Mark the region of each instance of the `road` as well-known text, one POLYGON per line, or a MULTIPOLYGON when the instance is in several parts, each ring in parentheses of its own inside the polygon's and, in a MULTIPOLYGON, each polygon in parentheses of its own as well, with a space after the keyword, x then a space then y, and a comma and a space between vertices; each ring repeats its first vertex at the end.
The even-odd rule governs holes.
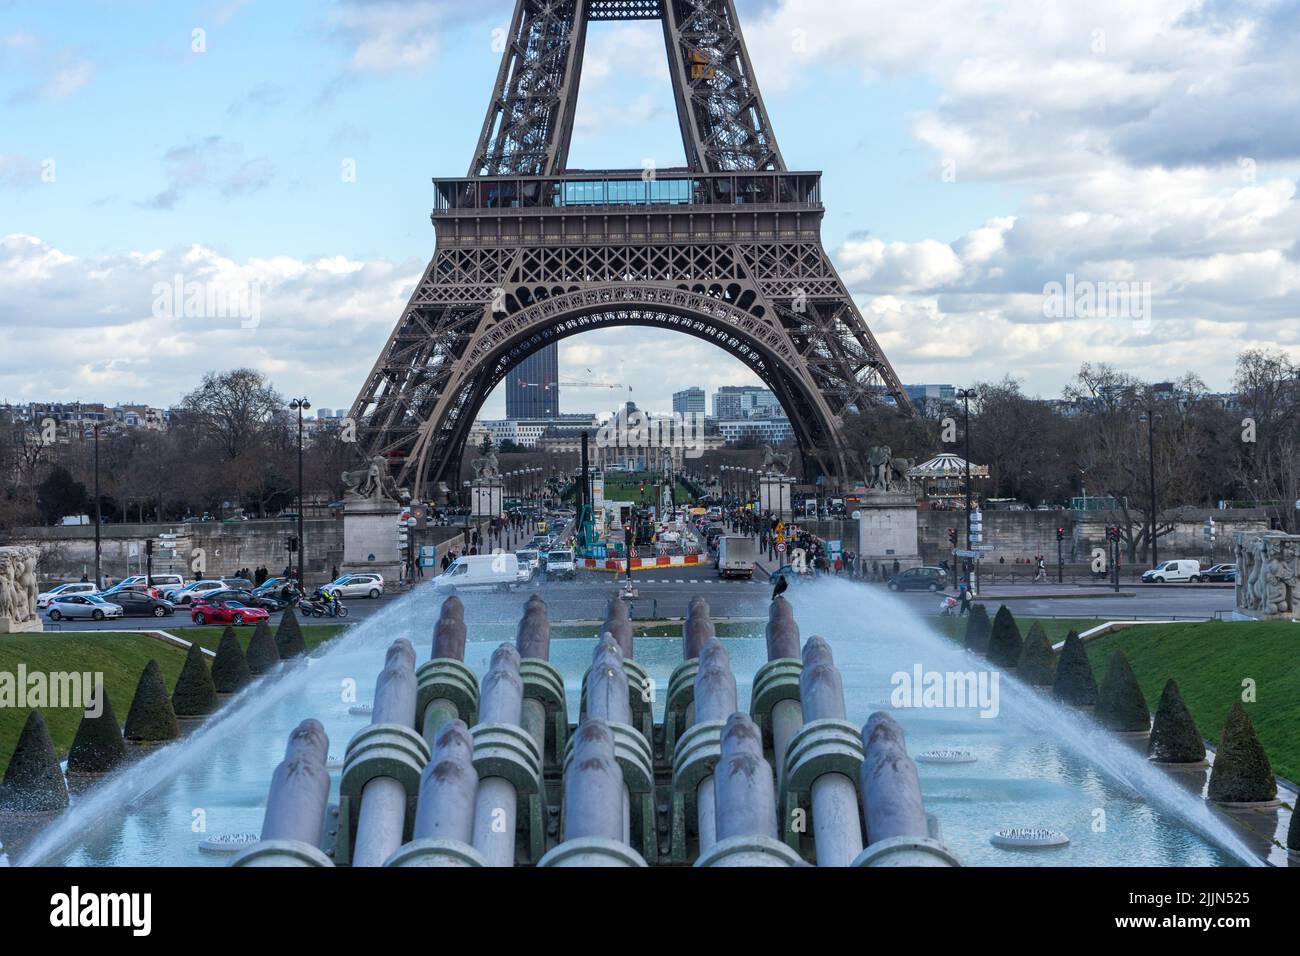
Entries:
MULTIPOLYGON (((1062 588, 1062 592, 1088 595, 1069 598, 1014 597, 1014 593, 1040 594, 1049 589, 1027 585, 1016 588, 1003 587, 987 592, 984 601, 993 607, 1005 600, 1017 616, 1121 619, 1128 618, 1209 618, 1219 611, 1230 613, 1234 601, 1231 588, 1160 587, 1127 589, 1121 592, 1135 596, 1114 596, 1103 590, 1062 588)), ((706 598, 716 619, 765 617, 771 587, 760 570, 752 581, 719 579, 711 564, 634 573, 633 579, 640 596, 632 601, 635 619, 684 619, 690 599, 698 594, 706 598)), ((548 582, 539 580, 508 595, 476 594, 470 598, 479 606, 479 620, 517 621, 521 600, 534 591, 544 594, 552 622, 603 620, 608 599, 622 588, 627 576, 582 571, 574 582, 548 582)), ((166 619, 140 618, 100 622, 63 622, 66 630, 136 630, 190 626, 189 614, 180 614, 166 619)), ((358 599, 348 602, 348 623, 362 622, 405 598, 405 594, 388 594, 376 600, 358 599)), ((925 618, 937 612, 939 597, 926 592, 906 592, 895 597, 925 618)), ((432 591, 423 591, 432 580, 431 576, 416 587, 417 599, 438 600, 432 591)), ((882 584, 862 584, 868 588, 883 589, 882 584)), ((272 615, 272 627, 278 623, 279 615, 272 615)))

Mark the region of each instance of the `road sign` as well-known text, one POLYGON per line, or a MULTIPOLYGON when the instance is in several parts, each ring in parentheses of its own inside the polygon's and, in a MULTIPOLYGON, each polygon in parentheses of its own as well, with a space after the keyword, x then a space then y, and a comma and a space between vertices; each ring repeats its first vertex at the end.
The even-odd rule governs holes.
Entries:
POLYGON ((777 554, 784 554, 786 551, 786 545, 783 543, 778 543, 776 547, 777 554))
POLYGON ((958 557, 973 558, 977 558, 981 556, 982 552, 974 550, 958 549, 953 552, 958 557))
POLYGON ((995 550, 995 546, 987 544, 982 544, 980 545, 974 545, 972 549, 973 550, 981 552, 989 552, 995 550))

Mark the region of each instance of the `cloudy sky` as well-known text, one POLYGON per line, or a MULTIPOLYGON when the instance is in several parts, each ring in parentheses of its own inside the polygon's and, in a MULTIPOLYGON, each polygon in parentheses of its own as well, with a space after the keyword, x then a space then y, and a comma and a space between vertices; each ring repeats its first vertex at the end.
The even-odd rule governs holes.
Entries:
MULTIPOLYGON (((1300 55, 1300 0, 739 0, 747 40, 788 165, 824 171, 825 243, 903 381, 964 384, 1014 374, 1032 394, 1056 395, 1083 361, 1107 361, 1153 379, 1195 370, 1213 387, 1227 387, 1235 355, 1245 347, 1287 348, 1300 359, 1300 55), (1053 283, 1104 290, 1107 283, 1138 283, 1138 308, 1097 315, 1044 310, 1053 283)), ((433 251, 431 176, 465 174, 499 63, 492 32, 508 24, 509 0, 0 0, 0 376, 0 400, 175 401, 204 371, 247 364, 266 370, 285 394, 308 394, 317 406, 348 406, 433 251), (256 321, 189 317, 163 289, 177 278, 260 291, 256 321)), ((597 25, 591 31, 571 165, 597 169, 683 162, 659 25, 597 25)), ((750 382, 742 366, 712 346, 672 334, 625 330, 571 338, 562 348, 562 375, 629 385, 643 407, 665 408, 676 388, 750 382)), ((568 392, 566 410, 608 404, 608 392, 568 392)), ((497 394, 483 414, 504 412, 497 394)))

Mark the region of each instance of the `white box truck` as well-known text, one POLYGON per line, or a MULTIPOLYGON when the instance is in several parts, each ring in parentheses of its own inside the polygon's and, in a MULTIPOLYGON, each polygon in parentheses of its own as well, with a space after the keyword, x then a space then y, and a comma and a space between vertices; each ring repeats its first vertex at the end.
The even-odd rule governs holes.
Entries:
POLYGON ((754 538, 746 536, 732 536, 722 535, 717 538, 717 569, 721 578, 742 577, 752 580, 755 563, 758 559, 758 543, 754 538))

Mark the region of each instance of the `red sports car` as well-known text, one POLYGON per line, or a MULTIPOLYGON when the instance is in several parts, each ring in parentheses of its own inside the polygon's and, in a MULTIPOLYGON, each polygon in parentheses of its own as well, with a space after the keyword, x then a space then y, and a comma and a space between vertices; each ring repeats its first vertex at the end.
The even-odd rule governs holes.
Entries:
POLYGON ((269 619, 268 612, 260 608, 252 607, 236 601, 224 601, 210 604, 196 604, 191 611, 192 620, 196 625, 212 624, 233 625, 256 624, 269 619))

